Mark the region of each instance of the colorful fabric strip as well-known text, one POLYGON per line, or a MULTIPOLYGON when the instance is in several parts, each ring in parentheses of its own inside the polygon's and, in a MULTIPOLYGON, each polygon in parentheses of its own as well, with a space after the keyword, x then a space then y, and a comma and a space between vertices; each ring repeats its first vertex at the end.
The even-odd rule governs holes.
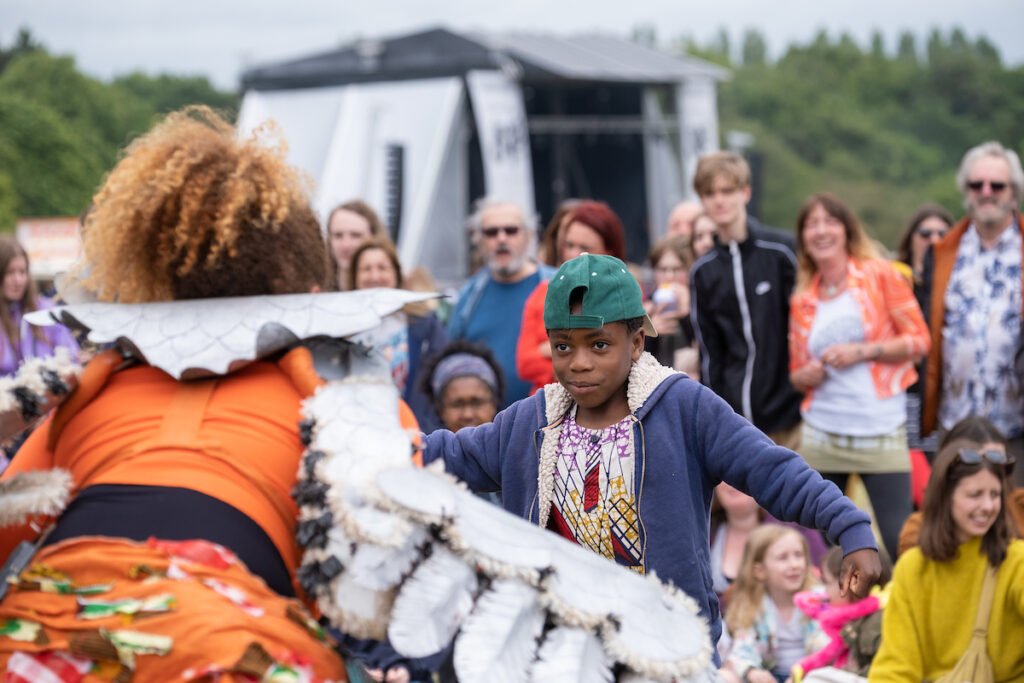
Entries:
POLYGON ((37 644, 44 644, 48 641, 40 623, 22 619, 8 619, 0 623, 0 635, 5 636, 13 640, 21 642, 29 642, 37 644))
POLYGON ((159 613, 171 611, 176 607, 176 599, 172 594, 166 593, 143 599, 127 599, 108 601, 78 598, 78 617, 87 620, 100 619, 116 615, 133 615, 159 613))

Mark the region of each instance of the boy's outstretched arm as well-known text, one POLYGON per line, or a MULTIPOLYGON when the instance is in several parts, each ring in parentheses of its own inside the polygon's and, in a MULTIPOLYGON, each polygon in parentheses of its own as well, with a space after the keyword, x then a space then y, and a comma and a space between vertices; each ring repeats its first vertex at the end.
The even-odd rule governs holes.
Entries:
POLYGON ((882 572, 869 516, 859 509, 832 483, 824 479, 797 454, 775 444, 746 420, 738 415, 721 398, 703 389, 692 407, 698 449, 711 484, 724 480, 736 488, 749 494, 774 517, 820 530, 831 540, 843 548, 844 558, 840 574, 840 588, 862 599, 882 572))
POLYGON ((465 483, 475 492, 495 492, 501 489, 503 451, 507 450, 516 417, 525 403, 533 404, 531 398, 516 403, 497 414, 493 422, 474 427, 463 428, 456 433, 442 429, 423 436, 423 464, 427 465, 436 460, 442 460, 446 471, 465 483))

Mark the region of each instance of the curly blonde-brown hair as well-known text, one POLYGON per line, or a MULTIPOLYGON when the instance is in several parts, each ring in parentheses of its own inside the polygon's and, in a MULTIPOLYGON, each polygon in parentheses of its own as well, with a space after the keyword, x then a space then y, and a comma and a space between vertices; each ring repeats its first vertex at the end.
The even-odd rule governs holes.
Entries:
POLYGON ((93 200, 94 207, 83 226, 83 244, 88 270, 84 281, 103 300, 134 302, 300 292, 325 283, 327 259, 317 220, 309 207, 305 185, 299 174, 285 163, 283 145, 267 145, 259 132, 248 140, 238 140, 234 128, 208 107, 192 106, 171 114, 143 136, 132 142, 93 200))

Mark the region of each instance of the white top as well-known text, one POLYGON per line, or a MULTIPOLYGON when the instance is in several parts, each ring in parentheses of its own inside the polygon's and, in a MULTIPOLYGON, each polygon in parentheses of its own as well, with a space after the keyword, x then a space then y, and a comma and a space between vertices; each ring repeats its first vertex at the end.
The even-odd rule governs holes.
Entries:
MULTIPOLYGON (((877 436, 891 433, 904 424, 906 419, 905 391, 883 400, 878 397, 870 372, 869 361, 856 363, 842 370, 826 366, 826 379, 816 388, 810 405, 803 413, 803 418, 812 426, 822 431, 849 436, 877 436)), ((834 345, 844 343, 859 343, 865 341, 865 330, 860 308, 848 290, 833 299, 819 302, 808 341, 811 355, 820 360, 825 350, 834 345)))
POLYGON ((783 621, 780 616, 776 624, 775 643, 772 653, 774 657, 774 665, 771 672, 777 676, 788 676, 793 666, 797 664, 807 654, 807 647, 805 641, 804 625, 798 609, 794 607, 788 621, 783 621))

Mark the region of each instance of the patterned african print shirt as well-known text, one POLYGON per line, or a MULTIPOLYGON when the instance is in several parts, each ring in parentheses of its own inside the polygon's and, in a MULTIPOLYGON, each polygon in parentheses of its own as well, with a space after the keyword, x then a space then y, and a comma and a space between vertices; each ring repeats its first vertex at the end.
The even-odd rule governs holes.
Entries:
POLYGON ((988 417, 1008 437, 1024 435, 1024 387, 1020 386, 1013 369, 1014 355, 1020 340, 1022 303, 1021 282, 1021 231, 1016 225, 1004 231, 995 246, 984 249, 973 224, 962 237, 945 297, 946 316, 943 325, 943 397, 940 403, 939 422, 947 430, 968 414, 988 417))
POLYGON ((557 462, 554 477, 554 501, 552 507, 552 525, 559 533, 582 546, 635 571, 643 574, 642 535, 637 512, 634 475, 635 455, 633 439, 634 418, 630 415, 617 423, 601 430, 586 429, 577 424, 574 410, 566 419, 559 438, 557 462))

